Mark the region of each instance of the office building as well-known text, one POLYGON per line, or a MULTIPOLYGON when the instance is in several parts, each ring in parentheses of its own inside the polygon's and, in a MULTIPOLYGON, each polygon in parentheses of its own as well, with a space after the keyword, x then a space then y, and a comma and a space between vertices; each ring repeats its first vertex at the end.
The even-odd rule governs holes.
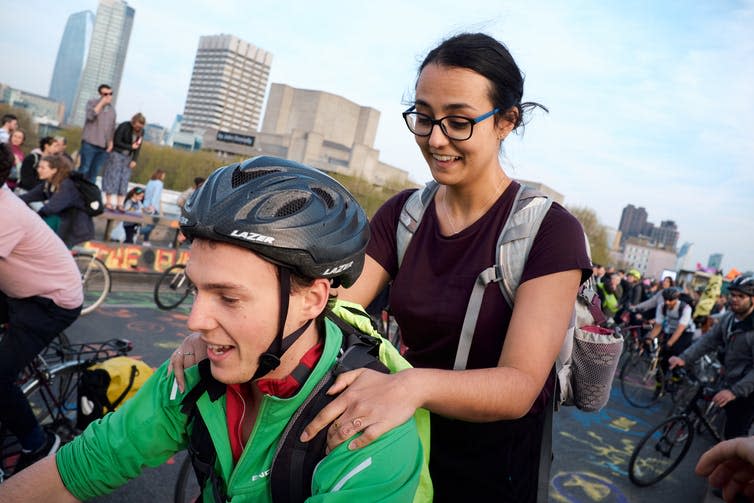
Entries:
POLYGON ((707 266, 708 269, 721 270, 722 266, 723 254, 719 253, 714 253, 709 256, 707 266))
POLYGON ((70 15, 67 21, 57 54, 49 91, 49 97, 54 101, 64 103, 64 123, 69 119, 82 73, 90 42, 94 20, 94 13, 90 11, 82 11, 70 15))
POLYGON ((247 134, 258 131, 273 55, 268 52, 232 35, 223 34, 200 37, 184 111, 182 129, 200 133, 204 130, 211 129, 232 133, 247 134))
POLYGON ((639 236, 645 234, 645 228, 647 225, 647 212, 644 207, 637 208, 631 204, 629 204, 623 209, 618 229, 621 231, 623 237, 623 241, 630 236, 639 236))
POLYGON ((379 161, 379 152, 374 145, 380 113, 375 109, 358 105, 345 98, 327 92, 294 88, 285 84, 272 83, 261 132, 251 134, 231 133, 210 128, 203 130, 203 149, 213 151, 226 158, 271 155, 303 163, 331 173, 338 173, 364 179, 376 185, 392 187, 404 187, 410 183, 407 171, 379 161))
POLYGON ((674 221, 669 220, 665 221, 662 221, 660 226, 658 227, 653 226, 651 231, 649 234, 650 238, 654 240, 659 246, 672 249, 675 249, 679 237, 679 233, 676 225, 674 221))
POLYGON ((0 82, 0 103, 5 103, 14 108, 24 109, 38 127, 42 125, 56 128, 62 125, 64 113, 64 106, 61 102, 55 101, 47 97, 28 92, 5 85, 0 82))
POLYGON ((114 90, 113 104, 116 105, 129 42, 135 15, 135 10, 122 0, 100 0, 97 11, 90 46, 71 115, 69 115, 69 122, 74 125, 83 126, 85 119, 85 109, 87 101, 98 96, 97 89, 100 84, 107 84, 114 90))

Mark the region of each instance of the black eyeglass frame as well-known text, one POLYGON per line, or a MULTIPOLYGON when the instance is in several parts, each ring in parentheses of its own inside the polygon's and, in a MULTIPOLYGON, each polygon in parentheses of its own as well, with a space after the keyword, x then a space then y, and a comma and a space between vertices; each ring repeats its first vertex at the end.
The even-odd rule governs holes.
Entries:
POLYGON ((427 137, 431 136, 434 126, 438 125, 445 136, 449 139, 455 141, 467 141, 473 134, 474 126, 499 112, 498 107, 492 110, 475 118, 471 118, 458 115, 448 115, 435 120, 428 115, 415 111, 417 106, 413 105, 401 114, 410 132, 415 135, 421 137, 427 137), (469 135, 465 138, 455 138, 450 135, 446 129, 443 123, 446 119, 458 119, 466 121, 470 124, 469 135), (429 131, 425 134, 419 134, 413 130, 409 121, 410 116, 418 116, 425 117, 431 124, 429 131))

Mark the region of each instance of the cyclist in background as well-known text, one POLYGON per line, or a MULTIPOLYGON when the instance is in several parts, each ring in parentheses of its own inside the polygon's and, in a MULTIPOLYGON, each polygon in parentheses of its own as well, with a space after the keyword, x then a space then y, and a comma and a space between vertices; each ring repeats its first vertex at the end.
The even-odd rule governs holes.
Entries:
POLYGON ((663 304, 657 305, 655 316, 655 323, 649 336, 651 338, 657 337, 662 332, 665 337, 663 347, 663 356, 662 361, 663 369, 667 369, 667 364, 669 356, 676 356, 691 345, 694 332, 694 325, 692 319, 692 307, 680 300, 681 289, 677 287, 669 287, 662 291, 663 304))
POLYGON ((8 147, 0 143, 0 324, 8 323, 0 344, 0 421, 20 441, 23 450, 16 467, 16 471, 57 450, 60 440, 55 433, 44 431, 38 423, 27 400, 16 382, 22 369, 62 331, 77 319, 84 301, 80 274, 73 258, 63 242, 45 222, 3 184, 14 161, 8 147))
POLYGON ((712 399, 715 404, 725 409, 727 417, 724 434, 726 439, 747 435, 754 416, 754 315, 754 277, 738 277, 729 285, 730 297, 730 310, 701 338, 677 357, 671 357, 669 361, 671 367, 683 366, 688 362, 694 362, 705 354, 717 350, 723 353, 723 388, 712 399))

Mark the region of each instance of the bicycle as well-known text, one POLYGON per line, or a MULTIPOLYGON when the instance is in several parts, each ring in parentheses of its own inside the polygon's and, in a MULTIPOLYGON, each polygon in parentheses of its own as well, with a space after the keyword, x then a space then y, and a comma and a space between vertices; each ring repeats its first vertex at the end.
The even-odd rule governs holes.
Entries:
POLYGON ((162 273, 155 284, 154 291, 154 299, 157 306, 163 310, 170 310, 177 307, 190 295, 195 291, 195 287, 185 272, 185 264, 175 264, 162 273))
POLYGON ((651 430, 640 440, 633 452, 629 461, 628 472, 631 482, 638 486, 645 487, 657 483, 671 473, 680 463, 689 450, 696 431, 706 430, 719 443, 722 439, 722 427, 717 419, 720 415, 721 410, 710 401, 718 390, 716 386, 705 385, 690 371, 681 370, 695 390, 692 397, 679 413, 666 419, 651 430))
POLYGON ((646 339, 640 342, 639 349, 623 362, 620 372, 620 386, 622 394, 628 403, 639 408, 647 408, 657 403, 665 394, 669 393, 675 404, 677 397, 687 395, 688 391, 684 386, 684 381, 674 372, 665 372, 661 366, 662 348, 662 337, 658 336, 650 339, 646 339))
POLYGON ((82 283, 84 294, 84 300, 81 315, 89 314, 103 304, 111 288, 111 275, 109 270, 103 261, 96 257, 96 253, 85 249, 78 248, 74 248, 71 252, 78 267, 81 275, 82 283))
MULTIPOLYGON (((24 395, 28 399, 36 418, 41 426, 58 434, 63 442, 69 441, 80 432, 76 427, 77 397, 78 382, 82 372, 91 365, 115 356, 126 355, 134 347, 130 341, 123 339, 113 339, 101 342, 92 342, 80 344, 71 344, 64 332, 60 334, 24 369, 19 378, 19 384, 24 395)), ((0 482, 12 474, 21 451, 21 447, 17 440, 0 423, 0 482)))

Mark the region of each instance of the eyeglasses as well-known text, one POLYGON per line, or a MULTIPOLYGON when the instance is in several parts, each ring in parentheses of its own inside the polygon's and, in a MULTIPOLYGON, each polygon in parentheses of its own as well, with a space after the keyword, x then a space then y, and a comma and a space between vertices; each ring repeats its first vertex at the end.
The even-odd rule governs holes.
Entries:
POLYGON ((110 96, 114 93, 110 92, 104 92, 100 94, 103 96, 110 96))
POLYGON ((414 134, 421 137, 426 137, 430 136, 435 125, 439 125, 443 133, 447 137, 452 140, 459 141, 468 140, 472 135, 474 125, 492 116, 500 110, 497 108, 476 118, 471 118, 455 115, 449 115, 438 119, 434 119, 427 115, 415 111, 415 106, 412 106, 402 114, 409 130, 414 134))

